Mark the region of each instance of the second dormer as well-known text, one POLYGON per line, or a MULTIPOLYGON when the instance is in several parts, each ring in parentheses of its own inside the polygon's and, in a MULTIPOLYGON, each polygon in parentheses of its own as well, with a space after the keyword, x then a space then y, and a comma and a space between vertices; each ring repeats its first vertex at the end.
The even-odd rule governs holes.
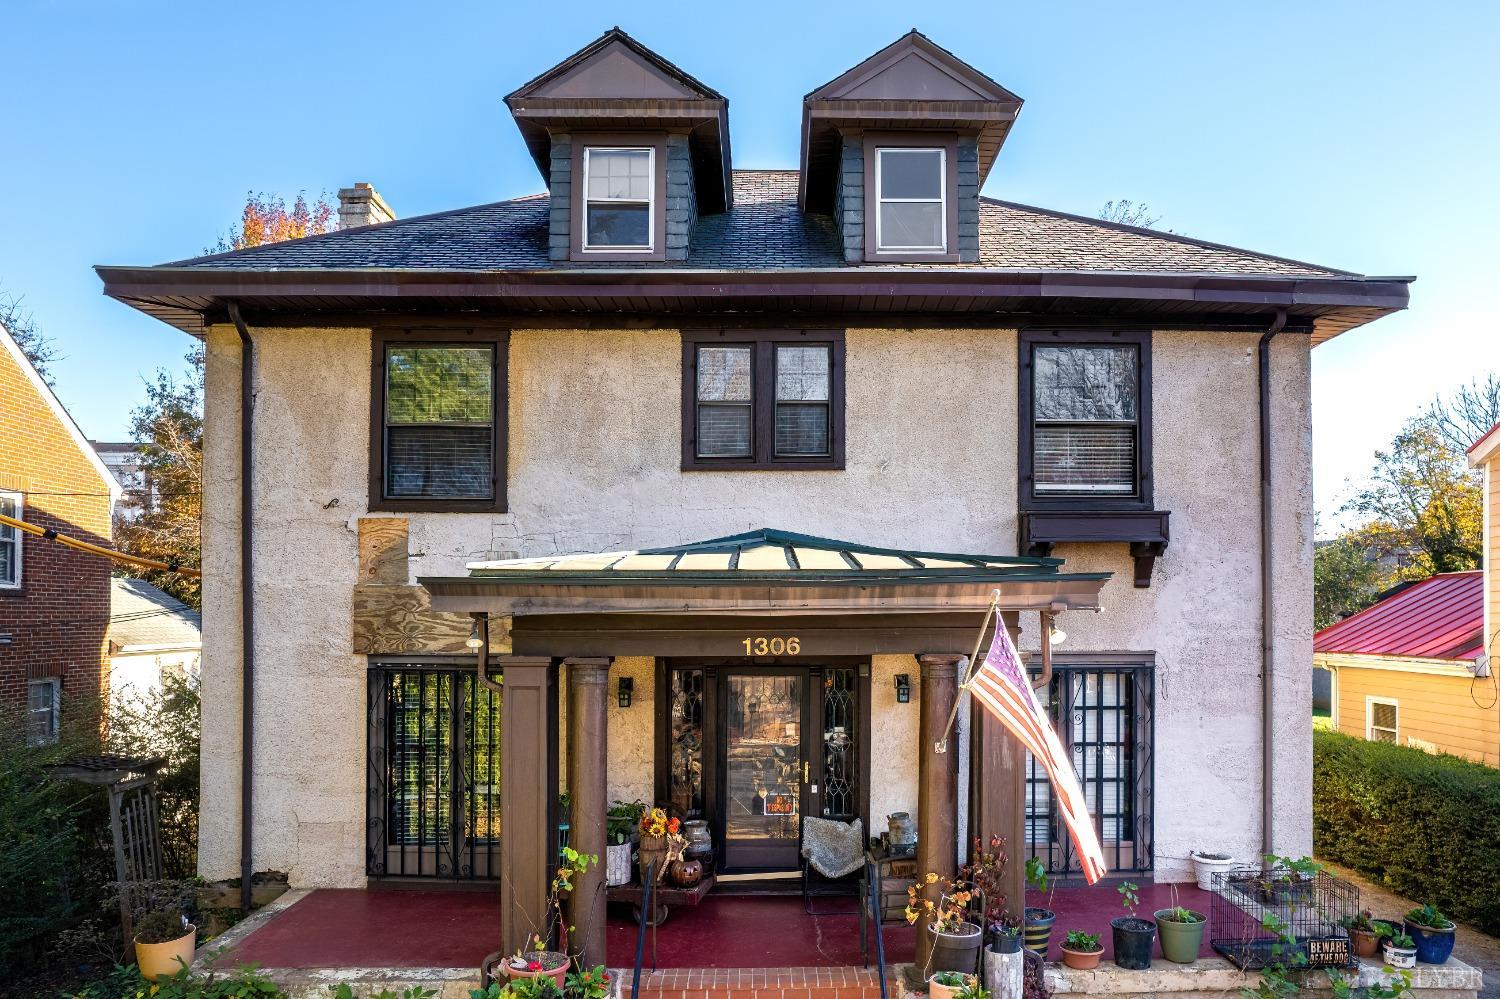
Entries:
POLYGON ((1023 100, 914 30, 804 98, 799 198, 803 211, 833 215, 845 261, 852 264, 979 261, 979 191, 1021 107, 1023 100))
POLYGON ((728 100, 615 27, 589 45, 508 95, 505 100, 550 191, 549 259, 556 261, 601 263, 686 260, 698 216, 728 211, 732 205, 728 100))

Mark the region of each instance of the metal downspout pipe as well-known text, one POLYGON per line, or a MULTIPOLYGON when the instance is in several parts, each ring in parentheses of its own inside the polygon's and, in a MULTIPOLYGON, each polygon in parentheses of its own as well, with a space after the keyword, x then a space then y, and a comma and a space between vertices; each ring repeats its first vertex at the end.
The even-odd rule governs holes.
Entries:
POLYGON ((1279 308, 1273 321, 1258 340, 1260 499, 1260 540, 1261 544, 1260 589, 1262 646, 1261 657, 1262 791, 1262 855, 1274 854, 1273 831, 1273 692, 1272 671, 1274 636, 1274 619, 1272 603, 1272 527, 1270 343, 1286 326, 1287 313, 1285 308, 1279 308))
POLYGON ((237 303, 231 300, 227 304, 228 314, 237 331, 241 345, 240 423, 241 437, 240 478, 240 562, 242 651, 241 760, 241 850, 240 867, 242 912, 248 917, 251 907, 252 892, 253 822, 254 692, 253 533, 252 476, 253 467, 252 406, 252 369, 254 357, 254 344, 237 303))

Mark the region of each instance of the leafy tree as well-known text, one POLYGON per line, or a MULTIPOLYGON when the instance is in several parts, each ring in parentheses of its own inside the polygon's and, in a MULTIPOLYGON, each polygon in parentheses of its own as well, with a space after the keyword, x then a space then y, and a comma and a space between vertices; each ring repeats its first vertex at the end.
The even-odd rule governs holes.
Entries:
POLYGON ((1382 565, 1361 532, 1347 532, 1332 540, 1318 545, 1314 554, 1314 629, 1320 630, 1374 603, 1379 593, 1390 585, 1393 573, 1382 565))
POLYGON ((54 340, 44 335, 36 323, 34 314, 24 306, 22 297, 11 293, 2 293, 0 297, 0 325, 4 326, 41 377, 50 387, 54 384, 49 368, 51 363, 60 359, 54 340))
MULTIPOLYGON (((145 510, 134 520, 119 519, 115 526, 115 537, 122 550, 135 555, 189 567, 199 567, 201 559, 203 381, 204 349, 199 343, 187 353, 188 371, 177 376, 159 368, 153 381, 146 381, 147 402, 132 412, 131 429, 142 457, 148 487, 145 510)), ((173 573, 125 566, 124 573, 146 579, 194 608, 201 606, 201 581, 173 573)))
POLYGON ((1416 552, 1411 564, 1398 572, 1402 578, 1420 579, 1434 573, 1470 570, 1480 566, 1482 543, 1482 491, 1462 452, 1451 445, 1438 421, 1429 413, 1410 420, 1387 449, 1376 453, 1376 466, 1368 483, 1344 508, 1365 518, 1364 531, 1374 552, 1382 556, 1416 552))
POLYGON ((315 202, 309 203, 304 192, 299 192, 289 209, 283 196, 249 191, 239 224, 226 236, 221 236, 216 245, 209 248, 208 252, 227 252, 330 232, 337 228, 337 207, 323 192, 315 202))
POLYGON ((1148 204, 1127 199, 1109 200, 1099 209, 1098 216, 1101 220, 1144 228, 1156 228, 1161 219, 1160 214, 1154 214, 1148 204))

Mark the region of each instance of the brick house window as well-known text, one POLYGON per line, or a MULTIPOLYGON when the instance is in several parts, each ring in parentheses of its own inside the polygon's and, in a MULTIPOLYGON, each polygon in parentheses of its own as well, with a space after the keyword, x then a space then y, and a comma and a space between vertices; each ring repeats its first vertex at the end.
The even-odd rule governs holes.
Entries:
POLYGON ((683 333, 683 469, 843 468, 844 448, 844 341, 842 332, 802 330, 756 331, 725 330, 683 333))
POLYGON ((55 678, 29 681, 27 687, 28 698, 27 745, 44 745, 56 742, 58 737, 60 708, 60 681, 55 678))
MULTIPOLYGON (((0 524, 0 589, 15 589, 21 585, 22 556, 22 532, 12 526, 0 524)), ((15 519, 23 519, 23 503, 21 495, 17 493, 0 493, 0 514, 15 519)))
POLYGON ((505 432, 506 334, 470 330, 408 331, 376 334, 373 354, 370 509, 396 511, 499 511, 505 509, 505 432))

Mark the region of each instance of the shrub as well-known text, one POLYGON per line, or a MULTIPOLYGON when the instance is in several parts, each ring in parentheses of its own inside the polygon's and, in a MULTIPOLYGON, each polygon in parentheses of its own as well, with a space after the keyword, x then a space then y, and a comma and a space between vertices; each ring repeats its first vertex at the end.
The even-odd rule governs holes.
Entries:
POLYGON ((1315 731, 1314 736, 1314 839, 1318 855, 1349 867, 1407 897, 1429 901, 1454 918, 1471 923, 1488 934, 1500 933, 1500 770, 1448 755, 1433 756, 1416 749, 1366 741, 1335 732, 1315 731))

